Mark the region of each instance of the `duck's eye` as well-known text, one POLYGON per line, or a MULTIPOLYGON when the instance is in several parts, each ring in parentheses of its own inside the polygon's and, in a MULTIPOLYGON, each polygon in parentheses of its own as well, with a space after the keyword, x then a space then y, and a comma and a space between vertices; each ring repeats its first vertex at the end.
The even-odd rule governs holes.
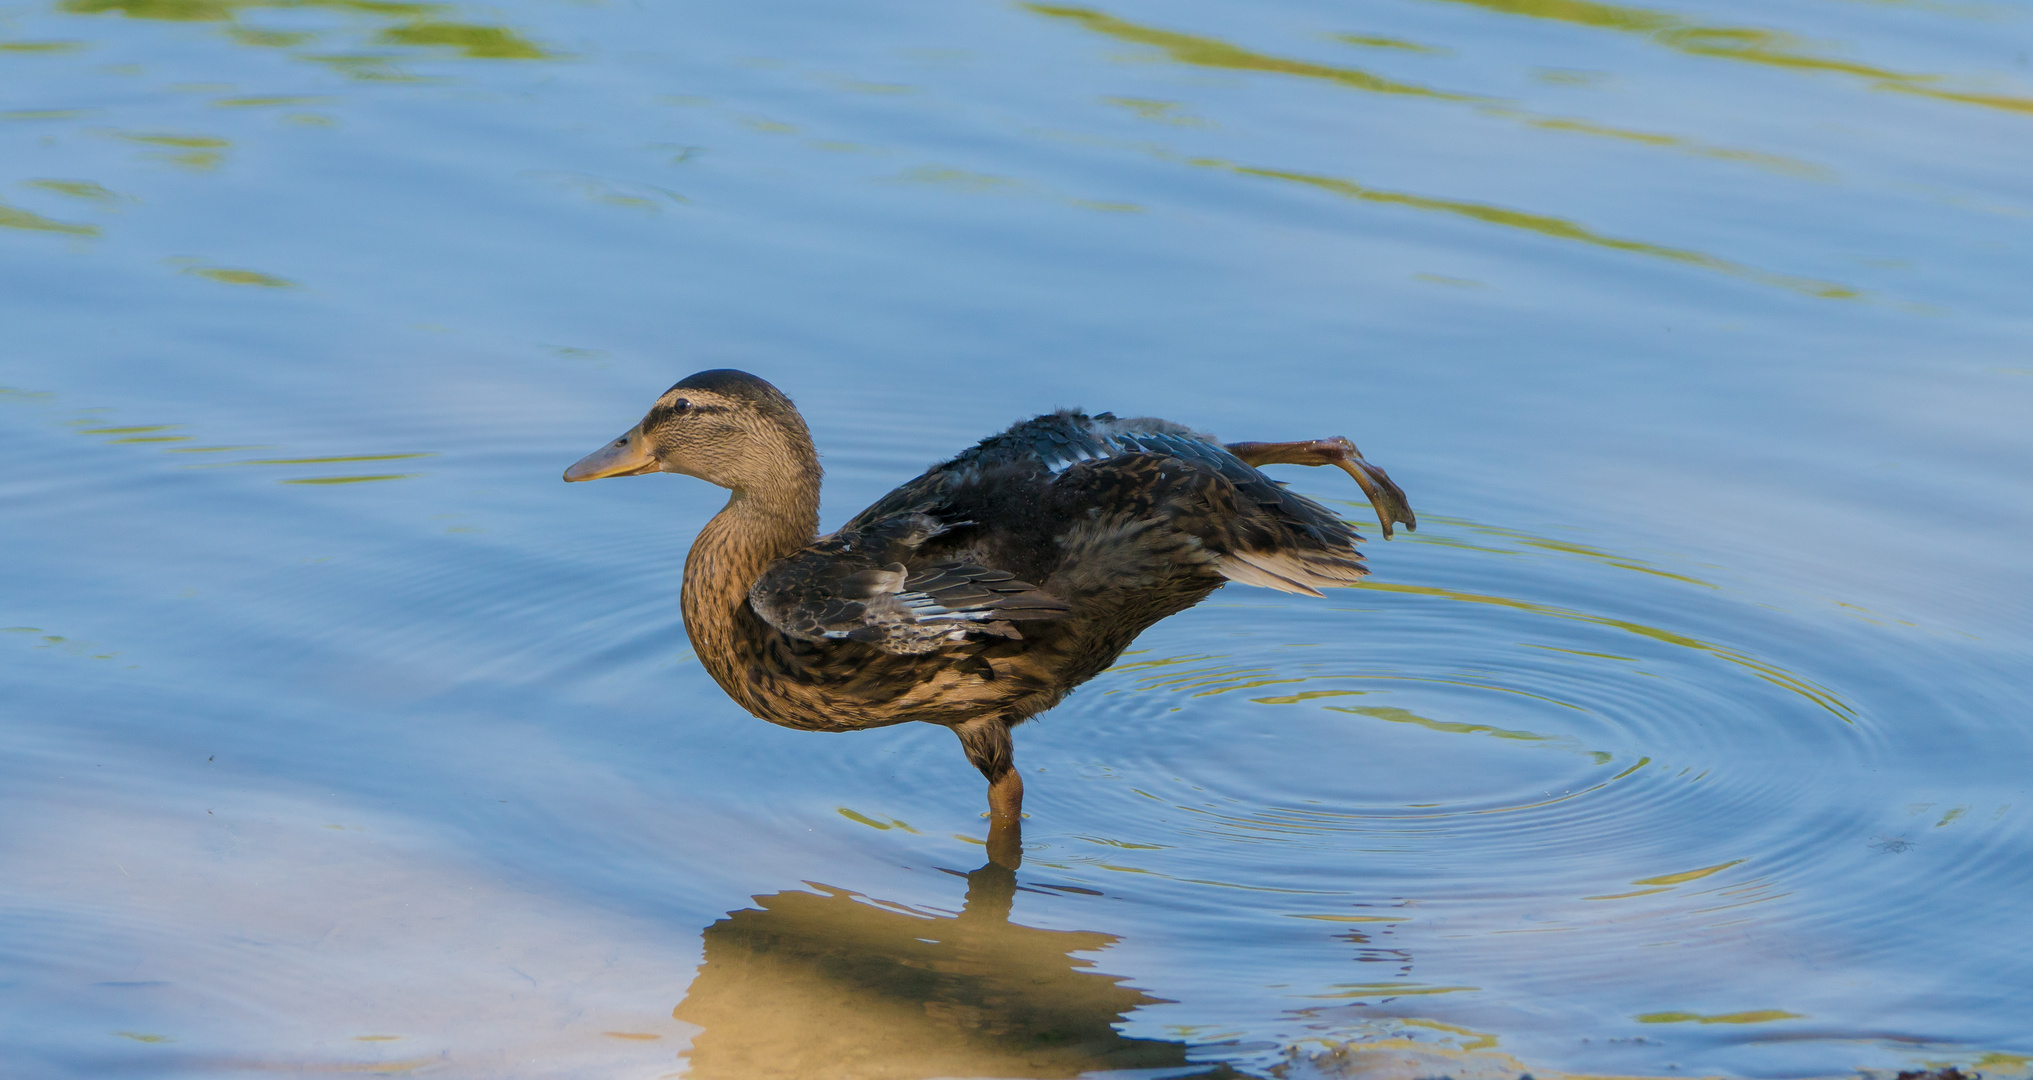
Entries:
POLYGON ((691 406, 687 399, 679 398, 673 402, 671 408, 673 412, 683 412, 691 406))

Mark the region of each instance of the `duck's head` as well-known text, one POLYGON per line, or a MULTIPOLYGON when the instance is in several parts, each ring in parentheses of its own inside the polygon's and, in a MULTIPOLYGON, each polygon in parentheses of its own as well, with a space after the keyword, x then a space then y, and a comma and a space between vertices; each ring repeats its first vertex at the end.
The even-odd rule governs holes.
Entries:
POLYGON ((692 375, 664 392, 638 425, 564 471, 563 479, 569 482, 660 472, 684 473, 733 490, 765 490, 785 485, 816 485, 819 470, 808 428, 790 400, 768 381, 734 369, 715 369, 692 375))

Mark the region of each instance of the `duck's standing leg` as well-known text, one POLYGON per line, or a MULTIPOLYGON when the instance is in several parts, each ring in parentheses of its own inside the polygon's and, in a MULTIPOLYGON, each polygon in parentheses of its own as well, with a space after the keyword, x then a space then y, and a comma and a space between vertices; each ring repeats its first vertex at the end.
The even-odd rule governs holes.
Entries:
POLYGON ((1278 443, 1246 442, 1226 444, 1226 449, 1251 466, 1274 464, 1294 464, 1311 466, 1334 465, 1346 472, 1360 485, 1375 510, 1384 538, 1391 537, 1393 522, 1404 524, 1408 530, 1416 530, 1416 519, 1403 492, 1382 468, 1366 461, 1353 443, 1345 437, 1337 436, 1331 438, 1278 443))
POLYGON ((1021 816, 1023 793, 1022 780, 1013 763, 1013 745, 1008 724, 999 716, 982 716, 953 727, 969 760, 989 782, 990 829, 987 844, 988 855, 992 862, 1013 870, 1021 864, 1021 816))

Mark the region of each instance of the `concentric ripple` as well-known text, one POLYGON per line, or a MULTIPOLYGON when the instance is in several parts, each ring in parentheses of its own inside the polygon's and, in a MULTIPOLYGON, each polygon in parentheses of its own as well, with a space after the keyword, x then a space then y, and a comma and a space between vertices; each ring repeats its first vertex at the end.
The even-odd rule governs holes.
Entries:
MULTIPOLYGON (((1146 634, 1142 646, 1044 722, 1055 759, 1044 766, 1048 814, 1114 822, 1104 833, 1040 833, 1034 859, 1094 881, 1163 878, 1173 900, 1255 923, 1319 927, 1365 951, 1387 934, 1396 978, 1328 980, 1300 996, 1447 1020, 1514 1006, 1576 978, 1627 982, 1634 999, 1661 989, 1607 958, 1708 943, 1740 948, 1790 941, 1793 957, 1879 949, 1824 929, 1865 890, 1840 883, 1877 869, 1857 824, 1858 789, 1888 738, 1848 679, 1870 667, 1867 654, 1844 658, 1825 638, 1807 660, 1788 641, 1796 615, 1763 607, 1672 568, 1460 521, 1434 521, 1416 544, 1385 549, 1388 578, 1451 578, 1447 587, 1375 582, 1316 606, 1228 590, 1206 609, 1146 634), (1285 892, 1284 899, 1216 899, 1207 885, 1285 892), (1074 761, 1079 784, 1054 775, 1074 761)), ((1813 1004, 1781 995, 1713 1013, 1798 1027, 1813 1004)), ((1918 916, 1878 909, 1856 923, 1882 935, 1918 916)), ((1722 995, 1733 977, 1706 969, 1686 1001, 1722 995)), ((1634 1008, 1620 1021, 1645 1029, 1662 1016, 1709 1012, 1634 1008)), ((1292 1014, 1320 1019, 1322 1004, 1292 1014)))

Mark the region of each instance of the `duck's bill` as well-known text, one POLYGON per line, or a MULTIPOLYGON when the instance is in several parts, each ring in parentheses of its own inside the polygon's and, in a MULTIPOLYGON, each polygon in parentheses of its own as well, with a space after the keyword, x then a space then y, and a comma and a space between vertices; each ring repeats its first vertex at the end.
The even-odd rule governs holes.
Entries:
POLYGON ((654 454, 649 440, 643 438, 639 430, 633 430, 583 458, 565 471, 562 478, 567 482, 585 481, 613 477, 637 475, 660 471, 661 467, 654 454))

